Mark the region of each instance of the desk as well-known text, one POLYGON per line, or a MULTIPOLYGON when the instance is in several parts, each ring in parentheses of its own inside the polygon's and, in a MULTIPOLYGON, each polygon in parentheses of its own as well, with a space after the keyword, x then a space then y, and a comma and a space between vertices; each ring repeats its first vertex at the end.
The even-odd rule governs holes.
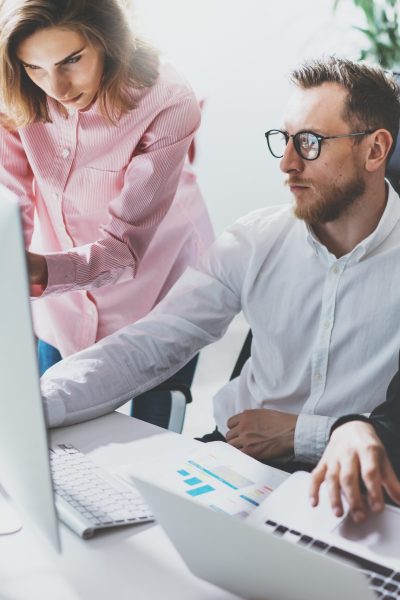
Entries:
MULTIPOLYGON (((62 555, 56 555, 32 530, 28 522, 21 531, 13 535, 0 537, 0 600, 144 600, 154 600, 160 598, 179 600, 233 600, 237 597, 195 577, 188 569, 158 524, 146 524, 102 532, 89 540, 82 540, 61 523, 62 555)), ((145 456, 161 454, 178 442, 183 443, 189 448, 200 443, 183 437, 118 413, 66 428, 51 431, 51 444, 71 442, 99 464, 107 468, 115 468, 145 456)))

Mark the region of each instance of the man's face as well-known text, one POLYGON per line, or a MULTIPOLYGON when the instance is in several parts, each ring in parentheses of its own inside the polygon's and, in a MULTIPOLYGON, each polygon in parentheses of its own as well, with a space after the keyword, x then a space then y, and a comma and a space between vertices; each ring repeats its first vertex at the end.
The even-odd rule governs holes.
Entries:
MULTIPOLYGON (((365 150, 364 137, 359 145, 351 137, 323 141, 320 155, 316 160, 308 161, 299 156, 294 147, 292 137, 289 141, 280 164, 281 170, 287 174, 286 183, 293 195, 295 203, 294 212, 297 217, 312 225, 322 224, 336 220, 351 209, 364 193, 365 189, 364 154, 365 150)), ((289 100, 284 121, 284 129, 291 135, 306 130, 325 136, 352 133, 353 129, 343 119, 342 115, 347 92, 343 87, 337 84, 326 83, 317 87, 306 89, 297 88, 289 100)))

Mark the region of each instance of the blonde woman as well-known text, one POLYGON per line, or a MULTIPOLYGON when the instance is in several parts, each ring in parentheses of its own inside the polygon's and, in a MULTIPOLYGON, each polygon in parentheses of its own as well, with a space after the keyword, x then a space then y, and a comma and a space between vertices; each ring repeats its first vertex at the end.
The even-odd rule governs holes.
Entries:
POLYGON ((132 32, 121 2, 117 0, 5 0, 0 9, 0 86, 3 114, 0 136, 0 182, 16 193, 21 203, 31 285, 37 298, 33 303, 34 327, 39 340, 39 364, 42 372, 56 360, 76 352, 147 314, 166 293, 187 266, 195 261, 212 240, 212 228, 194 175, 185 159, 200 119, 199 107, 190 87, 169 65, 161 63, 155 50, 132 32))

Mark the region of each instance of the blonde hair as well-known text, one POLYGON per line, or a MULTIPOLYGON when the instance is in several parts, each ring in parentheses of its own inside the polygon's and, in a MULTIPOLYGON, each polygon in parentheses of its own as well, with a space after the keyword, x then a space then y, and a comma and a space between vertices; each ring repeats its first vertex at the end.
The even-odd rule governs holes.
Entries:
MULTIPOLYGON (((152 87, 157 79, 159 63, 158 54, 154 48, 142 39, 135 37, 129 26, 128 17, 123 5, 128 5, 127 0, 3 0, 0 6, 0 91, 3 115, 3 125, 10 127, 23 127, 35 122, 51 122, 46 93, 33 83, 26 73, 16 54, 19 44, 36 31, 50 27, 57 27, 78 32, 90 42, 100 46, 104 53, 104 70, 98 94, 99 107, 104 117, 113 124, 126 112, 134 108, 135 104, 129 92, 130 88, 152 87)), ((61 114, 67 115, 66 109, 60 104, 58 108, 61 114)))

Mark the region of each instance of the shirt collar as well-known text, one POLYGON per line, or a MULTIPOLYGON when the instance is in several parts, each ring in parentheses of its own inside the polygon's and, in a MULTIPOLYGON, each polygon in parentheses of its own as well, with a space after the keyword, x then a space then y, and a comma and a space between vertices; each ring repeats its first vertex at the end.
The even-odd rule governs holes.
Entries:
MULTIPOLYGON (((381 218, 376 228, 368 237, 363 240, 350 252, 338 260, 343 260, 357 262, 361 260, 364 256, 369 254, 375 250, 390 234, 400 218, 400 200, 399 196, 388 180, 385 180, 388 190, 388 196, 387 203, 381 218)), ((330 262, 337 260, 319 240, 309 225, 303 222, 305 229, 307 242, 309 243, 315 253, 320 256, 330 257, 330 262)))

